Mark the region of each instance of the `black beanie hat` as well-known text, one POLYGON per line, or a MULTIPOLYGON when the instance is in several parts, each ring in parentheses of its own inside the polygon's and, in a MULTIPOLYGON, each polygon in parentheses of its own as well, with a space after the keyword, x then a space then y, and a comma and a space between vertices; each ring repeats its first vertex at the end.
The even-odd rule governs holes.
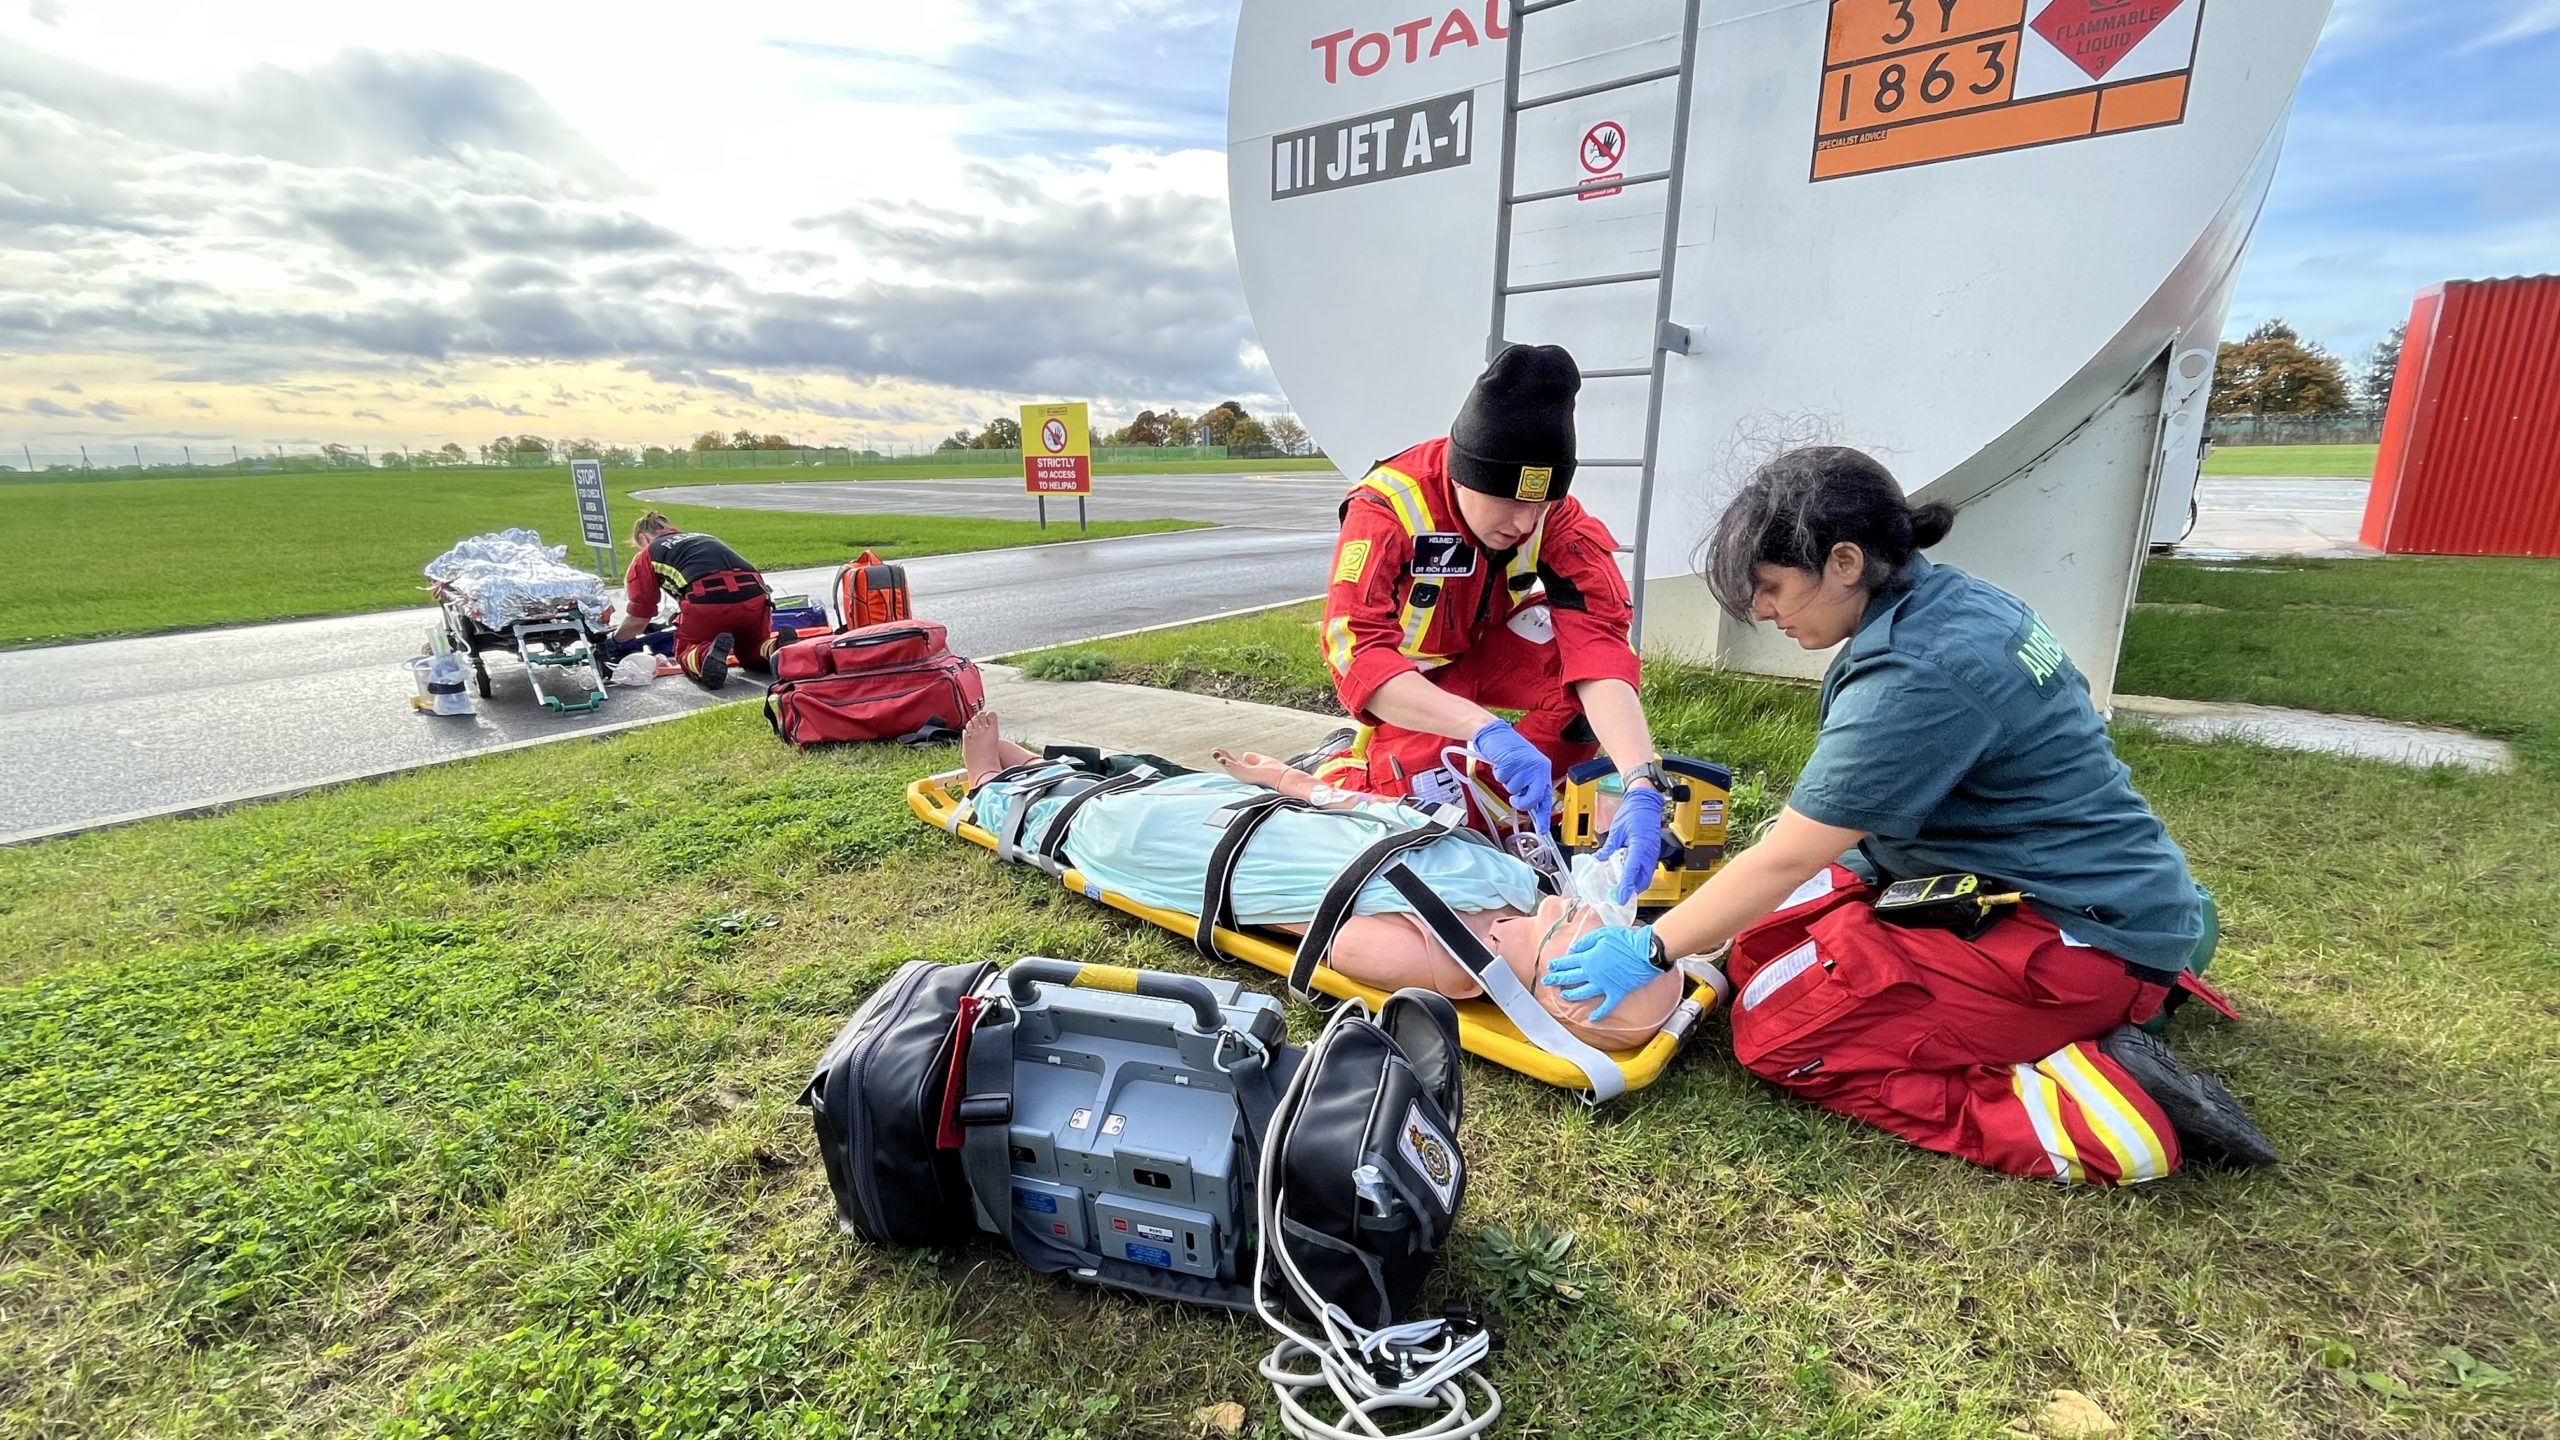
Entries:
POLYGON ((1572 355, 1559 346, 1512 344, 1497 354, 1475 383, 1450 430, 1448 476, 1457 486, 1508 499, 1546 503, 1564 498, 1576 468, 1574 400, 1582 380, 1572 355))

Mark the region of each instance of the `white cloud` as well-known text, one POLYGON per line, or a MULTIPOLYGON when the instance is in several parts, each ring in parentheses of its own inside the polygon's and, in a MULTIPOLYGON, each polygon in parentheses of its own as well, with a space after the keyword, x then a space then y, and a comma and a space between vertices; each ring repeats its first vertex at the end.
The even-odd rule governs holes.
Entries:
POLYGON ((2484 34, 2471 48, 2483 48, 2560 32, 2560 0, 2519 0, 2514 12, 2500 25, 2484 34))
MULTIPOLYGON (((1163 62, 1165 44, 1223 49, 1233 7, 1201 0, 1097 0, 1059 40, 1054 7, 1007 0, 749 4, 710 27, 598 22, 591 11, 475 0, 421 7, 355 7, 298 0, 229 8, 140 0, 107 13, 81 6, 39 31, 0 16, 0 329, 26 354, 132 358, 135 374, 182 385, 238 385, 302 375, 461 376, 491 364, 619 365, 635 387, 609 401, 587 388, 574 403, 652 412, 705 403, 935 429, 1024 393, 1160 404, 1269 392, 1234 275, 1215 113, 1224 102, 1222 65, 1163 62), (1094 75, 1124 62, 1156 78, 1114 86, 1094 75)), ((453 407, 524 418, 574 402, 468 391, 453 407)), ((308 406, 263 397, 261 412, 308 414, 308 406)))

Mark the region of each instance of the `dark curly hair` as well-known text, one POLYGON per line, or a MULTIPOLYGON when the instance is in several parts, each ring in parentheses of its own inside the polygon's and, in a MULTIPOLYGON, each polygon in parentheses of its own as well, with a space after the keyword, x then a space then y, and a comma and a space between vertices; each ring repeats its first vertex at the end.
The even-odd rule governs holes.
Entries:
POLYGON ((1698 566, 1722 609, 1739 620, 1751 620, 1755 565, 1770 564, 1819 573, 1835 545, 1845 542, 1859 546, 1866 556, 1865 586, 1880 588, 1918 551, 1936 545, 1950 533, 1957 512, 1943 502, 1911 507, 1890 471, 1865 452, 1842 446, 1812 446, 1789 450, 1759 467, 1725 510, 1701 548, 1698 566))

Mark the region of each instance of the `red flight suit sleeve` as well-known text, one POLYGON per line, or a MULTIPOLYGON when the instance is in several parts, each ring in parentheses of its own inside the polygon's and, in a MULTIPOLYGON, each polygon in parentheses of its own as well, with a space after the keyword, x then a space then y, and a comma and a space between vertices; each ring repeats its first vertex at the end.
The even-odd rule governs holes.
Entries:
POLYGON ((1559 651, 1560 680, 1567 688, 1594 679, 1613 678, 1640 686, 1642 666, 1629 641, 1633 602, 1614 554, 1615 540, 1602 524, 1570 500, 1560 507, 1540 553, 1540 566, 1559 651))
POLYGON ((661 590, 656 573, 649 560, 647 547, 642 546, 635 553, 625 577, 625 615, 646 621, 654 619, 658 614, 661 598, 661 590))
POLYGON ((1378 688, 1398 675, 1418 669, 1400 650, 1401 632, 1398 587, 1410 558, 1411 542, 1391 509, 1382 501, 1363 496, 1351 501, 1340 530, 1324 611, 1323 646, 1328 666, 1346 710, 1362 724, 1377 724, 1365 707, 1378 688))

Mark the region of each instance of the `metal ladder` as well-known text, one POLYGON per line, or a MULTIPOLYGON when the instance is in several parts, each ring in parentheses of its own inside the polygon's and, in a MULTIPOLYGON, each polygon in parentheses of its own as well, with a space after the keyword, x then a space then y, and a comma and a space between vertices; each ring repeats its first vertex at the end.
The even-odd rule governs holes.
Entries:
POLYGON ((1585 381, 1645 378, 1649 385, 1640 458, 1578 459, 1577 468, 1633 468, 1639 471, 1638 512, 1633 546, 1620 546, 1617 553, 1635 556, 1630 644, 1640 645, 1644 610, 1643 559, 1648 544, 1667 356, 1695 354, 1693 332, 1670 319, 1693 83, 1700 0, 1684 0, 1678 64, 1524 100, 1519 97, 1526 17, 1582 0, 1507 0, 1509 38, 1506 50, 1504 117, 1488 361, 1510 342, 1504 330, 1512 296, 1596 287, 1649 283, 1655 286, 1654 332, 1647 366, 1582 370, 1585 381), (1597 178, 1558 188, 1516 194, 1518 116, 1535 109, 1667 80, 1676 81, 1670 158, 1666 169, 1617 179, 1597 178), (1653 269, 1525 284, 1511 284, 1510 263, 1514 213, 1519 207, 1572 197, 1588 190, 1658 184, 1667 186, 1662 240, 1653 269))

